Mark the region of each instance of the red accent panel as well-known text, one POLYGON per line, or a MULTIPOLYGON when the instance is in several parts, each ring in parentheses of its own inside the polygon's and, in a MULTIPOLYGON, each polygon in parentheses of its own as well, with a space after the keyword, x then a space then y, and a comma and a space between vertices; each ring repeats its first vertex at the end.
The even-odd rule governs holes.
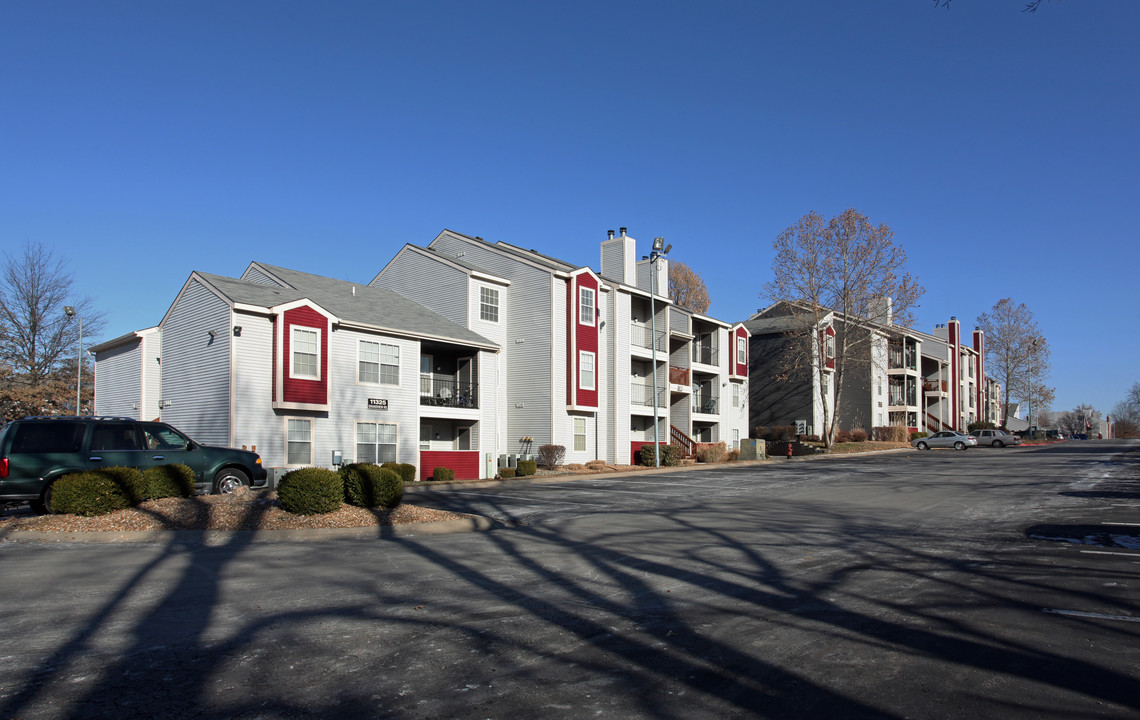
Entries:
POLYGON ((748 377, 748 371, 747 355, 748 351, 748 334, 746 329, 742 327, 738 327, 733 336, 733 342, 731 350, 733 354, 732 359, 732 367, 735 368, 734 375, 741 377, 748 377), (745 347, 745 362, 742 363, 738 362, 737 353, 737 340, 744 337, 745 347))
POLYGON ((643 446, 652 445, 653 441, 631 441, 631 464, 640 464, 640 451, 643 446))
POLYGON ((597 280, 593 276, 584 273, 575 277, 573 295, 571 328, 576 335, 576 352, 572 363, 568 365, 573 376, 570 380, 576 386, 579 376, 580 351, 592 352, 595 358, 594 369, 594 389, 585 389, 579 386, 577 390, 574 405, 598 408, 598 388, 600 371, 600 362, 598 355, 599 342, 597 309, 599 296, 597 280), (579 288, 591 288, 594 292, 594 300, 595 316, 593 325, 581 323, 580 307, 579 303, 580 297, 579 288))
POLYGON ((329 330, 327 318, 309 307, 299 307, 284 312, 283 350, 282 354, 283 402, 307 403, 324 405, 328 403, 328 342, 329 330), (320 329, 320 380, 299 379, 290 377, 291 349, 291 330, 294 326, 320 329))
POLYGON ((480 479, 480 453, 476 451, 420 451, 421 478, 429 478, 436 467, 446 467, 455 471, 455 479, 460 480, 480 479))

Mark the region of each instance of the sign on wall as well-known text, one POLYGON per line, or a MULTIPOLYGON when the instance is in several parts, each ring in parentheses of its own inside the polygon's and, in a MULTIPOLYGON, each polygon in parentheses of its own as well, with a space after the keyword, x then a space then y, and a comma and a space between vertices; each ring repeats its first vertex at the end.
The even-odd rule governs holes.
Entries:
POLYGON ((387 411, 388 409, 388 399, 368 398, 368 409, 387 411))

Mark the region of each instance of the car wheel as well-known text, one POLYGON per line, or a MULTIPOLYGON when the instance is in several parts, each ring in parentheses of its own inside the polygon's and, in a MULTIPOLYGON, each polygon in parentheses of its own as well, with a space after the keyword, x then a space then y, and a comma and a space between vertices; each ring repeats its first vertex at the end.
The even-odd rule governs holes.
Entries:
POLYGON ((38 500, 31 501, 30 506, 33 511, 38 514, 53 514, 52 502, 53 483, 47 485, 43 490, 38 500))
POLYGON ((919 442, 916 447, 920 450, 928 450, 929 448, 928 444, 924 442, 919 442))
POLYGON ((231 494, 244 486, 249 486, 249 478, 243 471, 233 468, 224 468, 215 475, 214 482, 214 492, 218 494, 231 494))
POLYGON ((958 450, 962 450, 966 449, 966 446, 964 442, 960 441, 956 441, 954 445, 954 449, 958 450))
POLYGON ((1004 443, 1003 442, 999 440, 995 440, 992 444, 993 447, 998 448, 1004 447, 1004 443))

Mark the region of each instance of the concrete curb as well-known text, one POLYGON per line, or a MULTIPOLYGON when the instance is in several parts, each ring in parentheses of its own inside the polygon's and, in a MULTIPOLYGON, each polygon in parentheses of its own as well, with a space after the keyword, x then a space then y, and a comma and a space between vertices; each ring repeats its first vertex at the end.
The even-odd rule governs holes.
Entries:
POLYGON ((421 535, 436 535, 483 531, 511 526, 507 523, 480 516, 473 517, 447 521, 341 528, 226 531, 214 530, 159 530, 111 532, 49 532, 30 530, 13 530, 0 537, 0 542, 77 543, 95 544, 164 542, 174 544, 202 545, 213 547, 259 543, 314 541, 341 539, 391 539, 421 535))

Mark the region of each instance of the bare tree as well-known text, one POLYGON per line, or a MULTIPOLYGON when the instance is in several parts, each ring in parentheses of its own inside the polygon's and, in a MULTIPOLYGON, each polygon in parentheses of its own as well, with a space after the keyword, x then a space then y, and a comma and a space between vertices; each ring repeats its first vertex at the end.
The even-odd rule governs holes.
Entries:
POLYGON ((1032 312, 1024 303, 1018 305, 1010 298, 1004 298, 995 303, 991 310, 977 318, 977 325, 984 332, 987 373, 1002 385, 1004 396, 1003 406, 1008 406, 1013 398, 1027 403, 1029 412, 1037 416, 1051 404, 1054 390, 1042 381, 1049 371, 1049 348, 1037 325, 1032 312))
POLYGON ((669 261, 668 286, 669 297, 679 306, 694 312, 703 314, 707 312, 710 302, 707 288, 702 278, 686 264, 676 261, 669 261))
POLYGON ((1091 432, 1098 427, 1101 420, 1101 414, 1090 405, 1082 404, 1071 411, 1060 412, 1058 420, 1059 429, 1066 434, 1078 434, 1091 432))
POLYGON ((894 243, 892 230, 885 224, 873 225, 866 216, 851 208, 827 221, 813 211, 782 232, 774 242, 773 280, 766 285, 765 294, 773 300, 785 302, 797 326, 789 352, 783 358, 786 379, 793 380, 797 368, 811 370, 822 411, 823 430, 820 437, 830 446, 833 442, 842 398, 851 369, 868 366, 872 359, 870 326, 894 323, 913 324, 912 311, 925 289, 906 270, 906 253, 894 243), (828 323, 834 334, 819 335, 828 323), (889 303, 890 317, 884 312, 889 303))
POLYGON ((1125 438, 1140 438, 1140 382, 1136 382, 1132 386, 1124 400, 1120 401, 1114 406, 1110 415, 1114 423, 1116 437, 1125 438))
MULTIPOLYGON (((82 323, 83 340, 98 335, 104 324, 103 314, 94 310, 90 299, 73 297, 73 278, 64 261, 55 258, 53 252, 42 245, 28 243, 17 257, 5 254, 0 273, 0 385, 7 402, 0 411, 8 418, 20 413, 52 411, 66 405, 68 397, 62 380, 69 375, 73 389, 79 350, 79 321, 67 315, 63 309, 70 305, 82 323)), ((74 394, 69 400, 74 407, 74 394)), ((84 375, 89 371, 83 363, 84 375)))

